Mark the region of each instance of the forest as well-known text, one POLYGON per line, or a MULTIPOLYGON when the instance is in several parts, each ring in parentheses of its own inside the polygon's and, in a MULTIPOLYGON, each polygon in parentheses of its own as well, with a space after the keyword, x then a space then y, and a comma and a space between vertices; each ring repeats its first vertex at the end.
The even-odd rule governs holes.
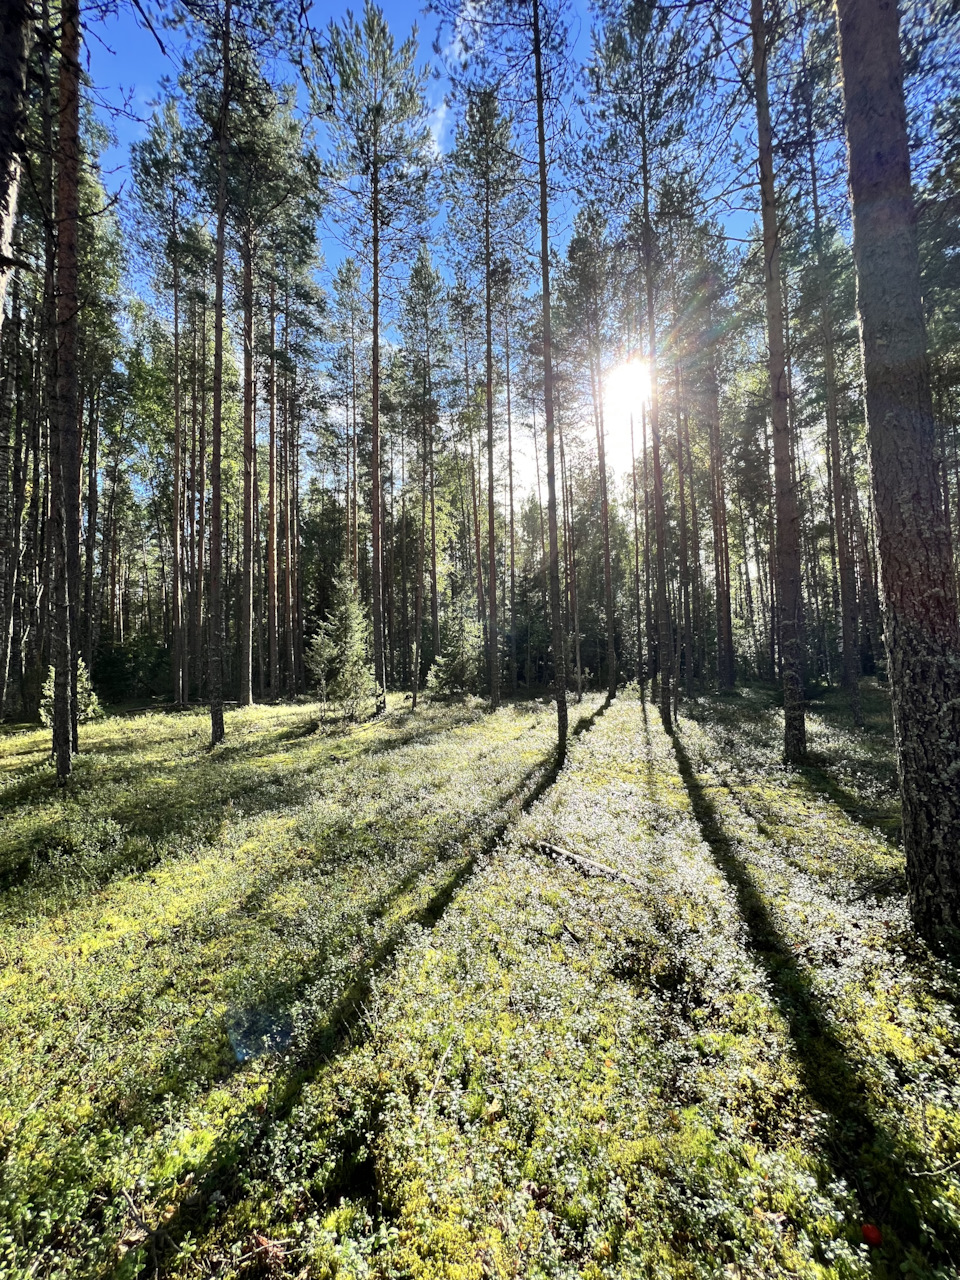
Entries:
POLYGON ((960 10, 955 0, 496 0, 385 0, 335 12, 297 0, 4 0, 0 44, 0 1277, 635 1280, 952 1280, 960 1274, 960 10))

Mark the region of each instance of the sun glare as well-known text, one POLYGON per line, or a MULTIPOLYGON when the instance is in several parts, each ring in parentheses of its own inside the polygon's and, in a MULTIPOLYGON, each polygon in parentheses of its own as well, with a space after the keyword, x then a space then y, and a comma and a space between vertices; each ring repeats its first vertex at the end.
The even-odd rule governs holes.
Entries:
POLYGON ((641 413, 650 396, 650 380, 647 362, 640 358, 633 358, 609 370, 604 379, 604 420, 608 466, 617 474, 630 470, 633 459, 631 448, 631 417, 633 421, 634 446, 638 455, 641 448, 641 413))

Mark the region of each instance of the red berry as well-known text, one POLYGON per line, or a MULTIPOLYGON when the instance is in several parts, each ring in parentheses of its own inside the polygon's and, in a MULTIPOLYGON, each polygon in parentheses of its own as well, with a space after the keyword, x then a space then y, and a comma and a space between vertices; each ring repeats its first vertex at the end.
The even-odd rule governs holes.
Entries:
POLYGON ((870 1246, 876 1247, 881 1245, 883 1241, 882 1233, 878 1227, 869 1223, 864 1223, 861 1228, 863 1239, 870 1246))

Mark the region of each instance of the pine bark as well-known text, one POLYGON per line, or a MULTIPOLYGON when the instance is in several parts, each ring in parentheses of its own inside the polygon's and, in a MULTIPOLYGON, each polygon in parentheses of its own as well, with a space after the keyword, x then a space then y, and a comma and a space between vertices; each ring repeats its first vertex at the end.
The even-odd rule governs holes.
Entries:
POLYGON ((33 36, 34 9, 29 0, 6 0, 0 20, 0 327, 3 323, 4 306, 9 280, 16 265, 14 243, 27 121, 27 70, 33 36))
POLYGON ((917 928, 934 946, 960 952, 960 636, 953 570, 948 551, 942 496, 937 482, 936 447, 905 110, 897 7, 891 0, 837 0, 837 7, 853 217, 858 306, 887 653, 900 778, 909 903, 917 928))

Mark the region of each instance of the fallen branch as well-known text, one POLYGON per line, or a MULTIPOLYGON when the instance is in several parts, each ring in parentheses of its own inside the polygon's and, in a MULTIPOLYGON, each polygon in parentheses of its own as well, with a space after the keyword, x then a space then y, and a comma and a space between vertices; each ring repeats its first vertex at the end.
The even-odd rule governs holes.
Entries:
POLYGON ((558 863, 569 863, 586 875, 601 876, 643 890, 646 886, 639 880, 604 864, 596 862, 556 845, 543 841, 527 841, 524 846, 540 851, 558 863))

